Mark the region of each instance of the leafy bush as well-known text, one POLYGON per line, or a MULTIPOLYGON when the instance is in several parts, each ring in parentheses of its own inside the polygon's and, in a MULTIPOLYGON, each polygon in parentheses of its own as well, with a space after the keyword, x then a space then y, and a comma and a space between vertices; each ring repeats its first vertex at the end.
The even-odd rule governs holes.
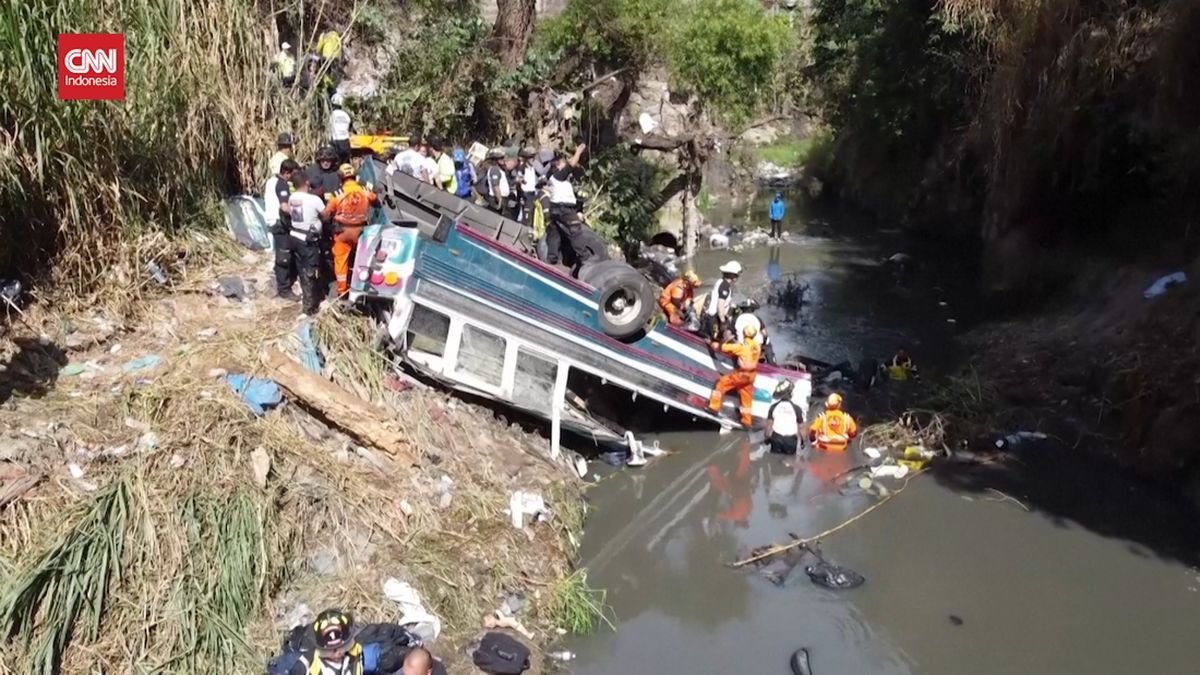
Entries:
POLYGON ((600 235, 617 244, 627 251, 635 250, 641 242, 645 241, 655 232, 657 225, 655 213, 659 206, 659 192, 663 186, 664 170, 622 146, 611 149, 590 161, 581 185, 584 192, 591 196, 587 209, 587 221, 600 235))
POLYGON ((700 97, 704 104, 735 124, 742 123, 763 106, 783 54, 787 51, 792 35, 784 17, 767 14, 759 4, 741 0, 696 0, 687 4, 668 42, 667 59, 676 82, 700 97))

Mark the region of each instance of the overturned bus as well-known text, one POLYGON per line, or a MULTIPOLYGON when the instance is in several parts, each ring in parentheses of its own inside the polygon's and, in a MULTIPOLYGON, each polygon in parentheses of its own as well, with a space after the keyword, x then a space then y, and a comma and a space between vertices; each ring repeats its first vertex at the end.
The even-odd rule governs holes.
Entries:
MULTIPOLYGON (((351 300, 373 307, 386 326, 391 348, 410 368, 456 390, 488 399, 551 422, 552 454, 558 455, 561 428, 602 441, 619 441, 621 429, 596 413, 617 387, 641 409, 674 410, 727 426, 738 426, 734 396, 726 399, 720 418, 706 408, 717 377, 733 368, 732 359, 714 352, 700 337, 665 323, 657 309, 655 290, 642 274, 623 262, 607 260, 590 264, 573 276, 536 259, 530 228, 404 174, 386 175, 384 163, 368 156, 360 169, 362 179, 382 185, 386 199, 360 237, 351 283, 351 300)), ((765 417, 775 388, 781 379, 807 379, 808 373, 762 365, 755 383, 752 412, 756 420, 765 417)))

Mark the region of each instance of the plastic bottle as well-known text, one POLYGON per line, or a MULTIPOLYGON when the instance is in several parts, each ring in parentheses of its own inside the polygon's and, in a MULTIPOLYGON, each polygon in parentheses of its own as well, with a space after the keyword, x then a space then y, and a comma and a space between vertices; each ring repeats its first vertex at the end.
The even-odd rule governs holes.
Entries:
POLYGON ((149 273, 156 282, 161 285, 165 285, 167 283, 167 279, 161 268, 153 260, 147 263, 146 268, 149 273))
POLYGON ((575 653, 565 650, 553 652, 548 655, 553 659, 565 662, 573 660, 575 657, 575 653))

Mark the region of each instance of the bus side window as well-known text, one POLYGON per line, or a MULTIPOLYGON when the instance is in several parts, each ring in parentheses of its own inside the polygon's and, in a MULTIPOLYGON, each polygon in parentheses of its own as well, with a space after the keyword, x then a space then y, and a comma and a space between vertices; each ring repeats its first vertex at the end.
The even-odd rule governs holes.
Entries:
POLYGON ((412 314, 408 327, 408 341, 409 348, 437 356, 444 356, 450 325, 450 317, 416 303, 413 308, 412 314))
POLYGON ((553 391, 557 374, 557 366, 555 362, 527 351, 523 346, 518 349, 512 399, 515 404, 528 409, 540 411, 549 411, 551 406, 553 391))

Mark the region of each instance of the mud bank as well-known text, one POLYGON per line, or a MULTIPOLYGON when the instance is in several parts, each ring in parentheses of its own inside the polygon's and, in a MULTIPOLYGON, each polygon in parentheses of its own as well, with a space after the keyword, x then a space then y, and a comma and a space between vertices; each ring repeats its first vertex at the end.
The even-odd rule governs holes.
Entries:
POLYGON ((409 582, 442 626, 432 649, 455 672, 463 672, 461 648, 482 631, 485 617, 506 604, 529 633, 520 639, 536 648, 558 639, 561 627, 585 631, 595 618, 596 600, 572 565, 584 510, 571 468, 549 462, 546 441, 481 409, 397 375, 372 347, 373 327, 366 318, 324 310, 313 330, 324 376, 385 411, 407 442, 405 450, 363 446, 340 431, 338 421, 312 414, 288 397, 257 415, 226 380, 226 375, 262 376, 260 357, 274 345, 295 356, 307 349, 296 333, 300 306, 273 298, 269 254, 238 253, 181 258, 162 287, 149 281, 124 317, 97 307, 72 316, 55 315, 48 305, 34 307, 6 333, 0 401, 0 621, 7 632, 29 637, 0 646, 0 672, 135 672, 148 667, 173 672, 256 672, 278 646, 285 629, 328 606, 345 607, 365 621, 397 621, 401 608, 383 595, 385 580, 409 582), (543 520, 514 529, 506 509, 515 490, 538 492, 549 507, 543 520), (241 279, 241 297, 224 298, 213 281, 241 279))
POLYGON ((1200 291, 1195 282, 1200 263, 1186 269, 1189 281, 1150 299, 1144 295, 1155 279, 1172 270, 1140 268, 1100 271, 1077 282, 1073 300, 1065 300, 1040 314, 981 325, 960 337, 965 352, 971 354, 966 364, 937 388, 924 406, 948 413, 960 442, 977 445, 1016 430, 1041 431, 1066 446, 1111 459, 1138 476, 1182 489, 1200 506, 1200 449, 1194 441, 1200 436, 1200 347, 1200 291))

